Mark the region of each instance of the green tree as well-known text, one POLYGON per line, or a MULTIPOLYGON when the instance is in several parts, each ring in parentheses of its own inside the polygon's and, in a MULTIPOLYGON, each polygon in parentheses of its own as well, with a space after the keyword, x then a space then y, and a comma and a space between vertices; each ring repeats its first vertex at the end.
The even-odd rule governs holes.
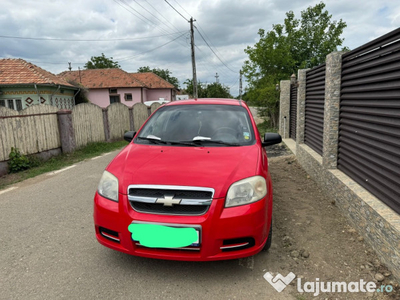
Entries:
POLYGON ((233 97, 230 93, 228 88, 219 83, 215 82, 215 83, 208 84, 206 88, 206 97, 209 98, 233 98, 233 97))
MULTIPOLYGON (((311 68, 325 62, 326 56, 330 53, 338 50, 338 47, 342 45, 344 39, 340 37, 347 24, 340 19, 339 21, 332 21, 332 16, 325 8, 325 4, 322 2, 301 12, 301 19, 296 19, 292 11, 287 12, 283 24, 277 24, 273 25, 272 30, 267 32, 261 28, 258 33, 261 39, 252 47, 248 47, 244 50, 248 57, 243 67, 243 71, 248 83, 246 94, 243 98, 251 104, 259 106, 268 105, 264 111, 264 115, 269 118, 270 125, 276 127, 279 113, 279 95, 274 87, 280 80, 289 79, 290 75, 297 72, 298 69, 305 68, 311 68)), ((349 50, 345 47, 340 50, 349 50)))
MULTIPOLYGON (((200 81, 198 81, 197 84, 197 90, 198 98, 206 98, 207 96, 206 85, 204 84, 200 81)), ((185 90, 187 94, 189 94, 192 99, 193 95, 193 80, 191 79, 187 79, 184 83, 186 86, 185 90)))
MULTIPOLYGON (((233 98, 233 97, 230 93, 228 88, 217 82, 209 84, 205 84, 200 81, 198 81, 197 86, 198 98, 233 98)), ((186 86, 186 91, 192 98, 193 96, 193 82, 191 79, 187 79, 184 83, 186 86)))
POLYGON ((121 66, 115 61, 113 61, 113 57, 107 58, 102 52, 101 56, 92 56, 91 58, 84 66, 85 69, 96 69, 115 68, 120 68, 121 66))
POLYGON ((172 76, 172 72, 171 72, 167 69, 154 68, 152 69, 148 66, 144 66, 146 67, 141 67, 137 70, 139 73, 152 72, 172 84, 177 88, 179 88, 179 81, 176 77, 172 76))

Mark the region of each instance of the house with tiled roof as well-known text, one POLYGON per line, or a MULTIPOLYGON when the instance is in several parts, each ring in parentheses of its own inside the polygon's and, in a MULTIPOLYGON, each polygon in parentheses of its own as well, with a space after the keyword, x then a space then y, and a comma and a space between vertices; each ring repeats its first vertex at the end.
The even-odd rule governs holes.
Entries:
POLYGON ((47 104, 56 106, 61 109, 71 109, 75 104, 75 96, 79 89, 53 74, 37 66, 22 59, 0 59, 0 106, 4 106, 16 110, 21 110, 35 104, 47 104))
POLYGON ((117 102, 130 106, 136 103, 159 99, 162 98, 166 101, 170 101, 174 100, 176 88, 165 80, 152 73, 129 73, 117 68, 111 68, 109 69, 90 69, 74 71, 68 71, 58 74, 59 77, 68 81, 74 84, 78 84, 84 86, 88 91, 87 97, 89 101, 101 107, 106 107, 111 104, 117 102))
POLYGON ((129 73, 133 78, 138 80, 142 82, 145 86, 145 91, 144 95, 146 96, 146 101, 153 101, 163 99, 166 101, 172 101, 176 100, 177 88, 172 84, 152 72, 146 72, 142 73, 129 73))

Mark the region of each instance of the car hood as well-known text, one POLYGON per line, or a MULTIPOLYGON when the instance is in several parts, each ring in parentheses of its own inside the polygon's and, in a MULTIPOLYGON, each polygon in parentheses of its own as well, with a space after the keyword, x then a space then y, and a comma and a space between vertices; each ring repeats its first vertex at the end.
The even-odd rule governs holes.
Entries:
POLYGON ((168 185, 185 186, 194 186, 214 188, 215 192, 214 197, 217 198, 225 197, 227 190, 232 183, 245 178, 256 175, 257 165, 260 156, 259 149, 256 145, 236 147, 181 147, 165 146, 130 144, 117 156, 109 166, 107 170, 115 175, 119 180, 119 192, 126 195, 128 185, 137 184, 168 185))

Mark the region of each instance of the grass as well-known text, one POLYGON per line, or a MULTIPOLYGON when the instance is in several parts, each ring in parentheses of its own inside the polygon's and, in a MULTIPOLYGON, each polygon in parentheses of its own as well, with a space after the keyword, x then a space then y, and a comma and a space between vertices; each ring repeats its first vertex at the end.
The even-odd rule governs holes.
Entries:
POLYGON ((273 128, 267 123, 269 122, 264 121, 264 122, 257 125, 257 127, 262 138, 263 138, 265 133, 270 132, 278 133, 278 129, 277 128, 273 128))
POLYGON ((37 166, 21 172, 8 174, 0 178, 0 190, 8 186, 24 180, 30 178, 49 172, 53 171, 58 170, 71 165, 78 162, 112 151, 119 149, 127 145, 127 141, 117 141, 115 142, 103 142, 91 143, 84 147, 77 150, 72 153, 55 156, 46 161, 40 161, 37 166))

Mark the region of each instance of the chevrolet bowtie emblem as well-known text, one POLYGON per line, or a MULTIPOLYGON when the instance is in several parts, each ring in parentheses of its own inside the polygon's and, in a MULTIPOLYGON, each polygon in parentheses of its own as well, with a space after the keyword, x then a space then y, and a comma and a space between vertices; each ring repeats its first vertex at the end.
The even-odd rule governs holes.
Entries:
POLYGON ((174 199, 174 196, 166 196, 165 194, 164 198, 157 198, 156 203, 159 203, 164 205, 165 206, 173 206, 175 204, 180 204, 181 200, 182 199, 174 199))

